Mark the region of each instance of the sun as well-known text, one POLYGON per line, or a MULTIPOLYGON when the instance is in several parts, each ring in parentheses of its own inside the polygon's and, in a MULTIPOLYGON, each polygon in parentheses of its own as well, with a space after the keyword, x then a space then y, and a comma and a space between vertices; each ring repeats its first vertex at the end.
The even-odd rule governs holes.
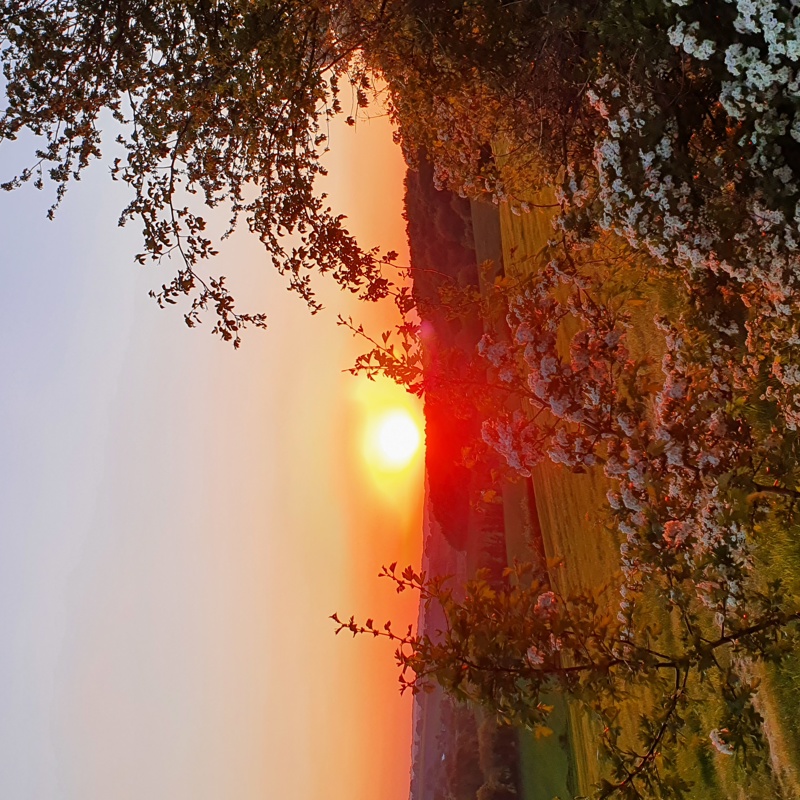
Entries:
POLYGON ((359 448, 365 476, 384 499, 401 504, 410 499, 412 492, 417 492, 424 473, 423 463, 425 421, 421 402, 392 381, 383 379, 375 381, 358 381, 354 387, 355 409, 358 415, 354 420, 354 427, 358 432, 357 444, 359 448))
POLYGON ((409 464, 419 449, 421 442, 421 434, 417 423, 410 413, 403 409, 394 409, 383 414, 376 422, 374 429, 374 447, 380 464, 384 469, 395 470, 403 469, 409 464))

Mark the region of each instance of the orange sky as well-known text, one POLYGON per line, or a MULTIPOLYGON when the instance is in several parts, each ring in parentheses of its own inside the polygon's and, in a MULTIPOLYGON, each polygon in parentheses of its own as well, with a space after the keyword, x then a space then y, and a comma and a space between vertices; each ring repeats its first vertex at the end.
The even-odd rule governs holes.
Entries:
MULTIPOLYGON (((345 501, 349 531, 347 546, 354 614, 389 619, 402 626, 416 620, 416 599, 408 594, 398 596, 386 581, 375 578, 381 565, 394 561, 419 564, 422 536, 423 455, 421 451, 410 467, 396 475, 369 472, 363 458, 364 421, 378 408, 407 407, 424 428, 420 403, 388 382, 382 385, 353 380, 346 390, 346 415, 339 432, 337 448, 346 456, 342 471, 334 470, 338 495, 345 501)), ((345 701, 342 715, 351 719, 353 743, 361 743, 360 751, 372 757, 357 758, 345 770, 354 797, 407 798, 410 765, 411 719, 410 696, 400 701, 392 648, 387 642, 342 640, 337 651, 338 672, 359 675, 353 696, 345 701)), ((391 142, 391 129, 385 117, 359 122, 354 136, 350 130, 333 131, 331 175, 349 175, 350 179, 337 184, 330 198, 348 214, 350 230, 366 245, 374 243, 400 254, 399 264, 409 263, 402 203, 405 168, 399 149, 391 142)), ((391 326, 395 319, 393 309, 370 309, 368 321, 375 331, 391 326)))
MULTIPOLYGON (((330 797, 334 800, 404 800, 408 796, 411 740, 411 698, 400 698, 392 646, 386 642, 332 635, 331 613, 393 620, 400 628, 416 620, 417 600, 409 594, 399 595, 377 575, 382 563, 419 564, 422 538, 423 450, 406 469, 394 474, 377 471, 364 460, 363 438, 371 420, 389 408, 407 408, 423 428, 421 403, 387 381, 373 383, 344 373, 365 345, 334 325, 336 314, 351 315, 376 334, 396 322, 392 304, 368 306, 328 284, 319 292, 326 310, 316 317, 292 317, 290 337, 311 362, 299 366, 294 346, 273 357, 267 381, 282 386, 265 407, 260 425, 274 432, 275 420, 282 420, 274 447, 288 458, 284 472, 271 480, 280 508, 281 534, 272 534, 272 562, 281 567, 270 573, 270 606, 278 612, 266 623, 286 650, 286 658, 271 666, 270 681, 281 688, 270 693, 270 713, 292 721, 287 731, 283 724, 271 733, 275 759, 298 777, 289 793, 292 799, 330 797)), ((347 225, 363 245, 398 251, 402 265, 409 259, 402 208, 405 167, 386 118, 360 121, 355 131, 341 124, 332 126, 327 190, 333 209, 348 216, 347 225)), ((275 322, 266 337, 285 337, 288 333, 275 322)))

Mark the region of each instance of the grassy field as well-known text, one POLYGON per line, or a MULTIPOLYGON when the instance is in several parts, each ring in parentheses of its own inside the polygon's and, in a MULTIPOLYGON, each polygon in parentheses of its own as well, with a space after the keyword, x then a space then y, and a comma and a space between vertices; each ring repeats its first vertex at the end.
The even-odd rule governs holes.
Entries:
MULTIPOLYGON (((522 733, 520 737, 521 779, 526 800, 551 800, 555 797, 567 798, 573 779, 574 767, 573 750, 569 745, 569 710, 562 698, 552 697, 545 700, 554 707, 549 726, 554 733, 548 737, 536 738, 531 734, 522 733)), ((532 561, 531 543, 541 535, 540 521, 531 494, 531 487, 525 482, 504 484, 502 494, 508 563, 515 560, 532 561)), ((503 246, 499 215, 494 207, 478 203, 472 203, 473 230, 478 264, 493 261, 496 269, 481 275, 483 281, 499 274, 499 265, 504 261, 503 246)))
MULTIPOLYGON (((619 542, 607 525, 605 495, 609 485, 600 471, 575 475, 548 462, 538 467, 532 477, 533 492, 519 488, 524 484, 508 487, 504 494, 508 557, 531 560, 534 529, 539 527, 547 556, 564 559, 552 578, 564 589, 597 588, 617 581, 619 542)), ((778 671, 760 671, 764 681, 760 702, 766 722, 770 767, 748 782, 732 759, 709 753, 707 741, 708 726, 688 730, 682 760, 685 774, 693 781, 692 800, 768 800, 800 798, 799 769, 800 753, 800 659, 795 659, 778 671)), ((581 708, 557 704, 552 737, 538 740, 524 733, 521 737, 522 769, 526 800, 550 800, 588 793, 600 772, 592 722, 581 708)), ((483 210, 480 215, 473 214, 478 260, 502 256, 507 277, 523 279, 536 268, 536 257, 552 234, 548 213, 542 209, 517 218, 503 209, 495 220, 483 210)), ((770 546, 764 548, 763 568, 772 574, 780 573, 800 589, 800 531, 768 531, 770 546)), ((651 335, 652 307, 638 310, 630 347, 659 361, 659 338, 651 335)), ((553 200, 546 195, 536 198, 544 206, 553 200)), ((625 714, 634 720, 633 708, 625 714)), ((662 621, 668 633, 669 619, 662 621)), ((715 709, 709 704, 709 720, 715 709)))
MULTIPOLYGON (((535 469, 531 478, 536 507, 527 512, 537 515, 547 557, 561 559, 563 566, 556 569, 552 577, 562 590, 596 589, 613 580, 618 570, 618 542, 608 531, 603 511, 608 484, 599 469, 580 475, 568 472, 549 462, 544 462, 535 469)), ((499 215, 505 275, 521 281, 536 269, 536 257, 552 234, 549 212, 542 210, 517 217, 503 209, 499 215)), ((581 710, 570 706, 564 715, 565 730, 559 737, 568 752, 569 768, 559 797, 586 793, 599 776, 599 772, 591 722, 581 710)), ((527 800, 539 800, 536 776, 542 754, 530 736, 523 734, 524 773, 532 779, 525 784, 527 800)), ((515 535, 520 526, 511 524, 508 537, 509 555, 517 555, 531 544, 515 535)), ((543 205, 553 202, 554 198, 546 194, 536 199, 543 205)))

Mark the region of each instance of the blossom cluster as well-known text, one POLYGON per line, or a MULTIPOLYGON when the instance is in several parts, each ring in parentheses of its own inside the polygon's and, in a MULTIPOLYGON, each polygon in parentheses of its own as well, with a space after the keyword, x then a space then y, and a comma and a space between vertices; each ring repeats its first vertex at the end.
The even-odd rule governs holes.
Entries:
MULTIPOLYGON (((613 483, 607 497, 621 537, 621 566, 626 579, 619 620, 629 626, 636 607, 635 596, 652 576, 694 576, 684 587, 679 580, 670 587, 670 602, 683 603, 688 596, 714 612, 720 627, 744 612, 743 593, 752 562, 749 531, 751 510, 736 487, 750 485, 756 477, 752 456, 769 443, 758 442, 736 399, 755 389, 746 354, 725 335, 703 334, 684 321, 655 320, 664 345, 659 390, 643 363, 631 358, 626 342, 630 321, 621 311, 601 301, 589 277, 552 261, 508 300, 508 338, 485 336, 479 349, 499 383, 512 387, 525 406, 484 422, 483 439, 505 458, 510 468, 526 476, 544 458, 576 470, 598 466, 613 483)), ((800 377, 788 368, 786 381, 800 377)))
POLYGON ((616 427, 629 425, 632 419, 629 398, 618 391, 620 386, 634 379, 638 366, 629 356, 625 343, 625 317, 594 300, 588 286, 576 272, 563 270, 554 259, 521 292, 510 297, 507 321, 511 332, 511 341, 496 341, 488 333, 479 344, 479 353, 488 361, 499 381, 520 390, 531 407, 548 415, 549 422, 533 421, 519 409, 486 421, 483 430, 484 440, 504 456, 511 467, 525 474, 546 455, 553 461, 571 467, 590 467, 599 464, 599 447, 616 433, 616 427), (569 342, 569 357, 563 356, 559 348, 559 331, 567 317, 582 325, 569 342), (570 290, 564 302, 555 300, 558 290, 570 290), (616 426, 608 427, 611 419, 616 420, 616 426))
POLYGON ((722 337, 745 337, 746 352, 735 369, 747 373, 738 385, 763 383, 763 398, 775 406, 790 431, 800 426, 800 385, 795 365, 800 359, 800 180, 796 167, 800 133, 800 18, 795 7, 772 0, 726 0, 711 13, 705 4, 664 0, 664 11, 672 22, 662 33, 667 50, 633 82, 611 69, 593 80, 584 97, 596 121, 593 154, 584 165, 568 164, 559 196, 563 210, 556 223, 578 247, 605 231, 612 230, 645 255, 643 266, 696 285, 706 282, 731 295, 743 313, 709 313, 707 321, 722 337), (678 76, 686 86, 680 99, 665 105, 663 97, 678 76))

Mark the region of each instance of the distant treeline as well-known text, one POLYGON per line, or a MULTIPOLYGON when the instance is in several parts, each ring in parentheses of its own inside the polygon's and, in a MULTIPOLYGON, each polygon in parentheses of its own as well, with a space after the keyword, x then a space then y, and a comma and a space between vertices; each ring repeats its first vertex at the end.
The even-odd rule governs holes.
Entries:
MULTIPOLYGON (((475 567, 487 569, 491 581, 503 581, 502 572, 507 563, 503 508, 497 497, 493 503, 480 502, 481 495, 492 485, 485 470, 466 465, 464 453, 480 444, 482 414, 476 405, 477 392, 465 388, 485 379, 482 367, 476 368, 473 355, 484 331, 477 304, 459 306, 457 299, 477 295, 479 281, 469 200, 435 188, 432 168, 424 156, 419 159, 418 169, 407 172, 405 185, 406 221, 410 246, 414 298, 425 327, 425 382, 426 466, 431 508, 449 545, 461 551, 471 548, 475 567)), ((520 788, 518 730, 499 724, 495 717, 480 710, 460 705, 446 695, 442 700, 437 759, 427 778, 435 800, 514 800, 520 788)), ((440 543, 428 542, 425 547, 436 548, 440 543)))
POLYGON ((471 379, 472 357, 483 330, 477 307, 454 314, 452 305, 442 300, 470 287, 478 291, 478 275, 469 202, 448 191, 437 190, 434 185, 432 167, 422 155, 417 170, 408 170, 405 183, 405 210, 413 276, 413 295, 425 326, 426 356, 425 374, 426 464, 431 502, 434 514, 449 542, 458 550, 465 549, 470 510, 470 499, 475 476, 464 464, 463 451, 480 439, 480 417, 468 397, 462 394, 461 402, 453 403, 453 386, 471 379))
POLYGON ((438 781, 434 794, 434 800, 514 800, 521 792, 521 782, 519 769, 519 745, 517 731, 513 727, 499 723, 494 716, 470 707, 458 705, 448 699, 443 709, 442 752, 444 756, 438 781))

